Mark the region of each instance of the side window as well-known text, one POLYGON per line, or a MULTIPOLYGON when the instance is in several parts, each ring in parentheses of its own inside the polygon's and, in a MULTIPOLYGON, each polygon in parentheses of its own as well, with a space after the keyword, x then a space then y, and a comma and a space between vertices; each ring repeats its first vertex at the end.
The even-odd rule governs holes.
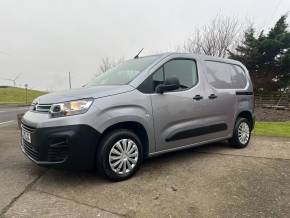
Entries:
POLYGON ((225 63, 210 61, 206 61, 207 71, 207 78, 209 83, 214 87, 220 89, 240 89, 245 87, 247 82, 243 69, 239 66, 225 63))
POLYGON ((238 89, 245 88, 245 87, 247 83, 247 79, 246 79, 244 70, 239 66, 237 65, 231 65, 233 72, 232 78, 233 86, 233 87, 238 89))
POLYGON ((168 62, 164 64, 164 71, 165 79, 172 77, 176 77, 180 80, 181 89, 187 89, 192 87, 197 84, 198 81, 197 72, 196 62, 192 60, 184 59, 177 60, 173 60, 168 62))
POLYGON ((180 83, 180 90, 182 90, 190 88, 196 85, 198 81, 198 75, 196 63, 194 60, 184 59, 177 59, 169 61, 162 66, 156 71, 147 78, 138 88, 138 90, 144 93, 154 93, 156 89, 157 86, 164 83, 165 79, 172 77, 176 77, 179 79, 180 83))
POLYGON ((197 84, 198 80, 197 69, 195 61, 191 60, 183 59, 175 59, 177 60, 173 60, 166 63, 153 74, 153 82, 154 90, 160 84, 164 83, 164 81, 168 78, 172 77, 176 77, 179 79, 181 87, 180 88, 181 90, 190 88, 197 84))

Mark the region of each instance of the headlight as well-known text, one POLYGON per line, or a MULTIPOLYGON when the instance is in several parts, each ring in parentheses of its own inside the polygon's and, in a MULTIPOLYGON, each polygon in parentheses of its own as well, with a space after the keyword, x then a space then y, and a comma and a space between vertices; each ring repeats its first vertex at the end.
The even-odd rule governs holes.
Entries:
POLYGON ((93 101, 93 99, 80 99, 82 100, 77 100, 68 102, 53 104, 50 109, 50 111, 49 111, 52 118, 59 117, 69 116, 73 115, 82 114, 88 111, 93 101))

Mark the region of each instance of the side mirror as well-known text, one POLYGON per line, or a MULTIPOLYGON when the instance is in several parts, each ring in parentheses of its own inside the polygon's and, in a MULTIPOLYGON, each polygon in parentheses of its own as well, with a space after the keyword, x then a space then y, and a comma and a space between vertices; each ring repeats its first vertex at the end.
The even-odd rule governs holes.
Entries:
POLYGON ((172 91, 178 89, 180 87, 180 83, 178 78, 176 77, 170 77, 165 80, 164 84, 161 84, 156 87, 156 92, 161 94, 165 92, 166 91, 172 91))

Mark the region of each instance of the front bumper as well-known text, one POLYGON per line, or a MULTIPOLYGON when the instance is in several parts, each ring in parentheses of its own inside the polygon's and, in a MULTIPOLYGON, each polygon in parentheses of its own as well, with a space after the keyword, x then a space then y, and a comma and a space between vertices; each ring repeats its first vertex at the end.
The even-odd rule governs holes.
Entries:
POLYGON ((55 166, 67 168, 82 169, 92 169, 95 164, 96 148, 98 144, 100 133, 88 125, 74 125, 40 128, 34 128, 22 122, 22 128, 31 135, 31 144, 21 138, 21 148, 28 158, 37 164, 43 166, 55 166))

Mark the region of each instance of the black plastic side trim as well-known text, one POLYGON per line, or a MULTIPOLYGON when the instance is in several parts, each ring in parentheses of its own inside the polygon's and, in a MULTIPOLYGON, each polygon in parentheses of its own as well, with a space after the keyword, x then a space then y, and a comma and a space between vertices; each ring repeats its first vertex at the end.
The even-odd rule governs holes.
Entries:
POLYGON ((176 133, 172 136, 166 139, 167 143, 169 141, 173 141, 187 138, 199 136, 211 133, 213 133, 226 130, 227 129, 227 125, 224 123, 220 123, 222 124, 217 124, 203 127, 187 130, 181 131, 176 133))
POLYGON ((236 95, 252 95, 255 93, 252 92, 242 91, 238 91, 237 90, 236 95))

